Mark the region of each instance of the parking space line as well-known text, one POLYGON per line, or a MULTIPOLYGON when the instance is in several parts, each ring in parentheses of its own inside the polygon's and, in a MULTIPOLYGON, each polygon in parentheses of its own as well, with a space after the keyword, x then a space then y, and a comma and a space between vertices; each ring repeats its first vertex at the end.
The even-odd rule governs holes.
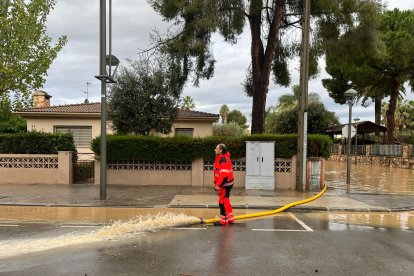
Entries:
POLYGON ((18 227, 21 225, 13 224, 0 224, 0 227, 18 227))
POLYGON ((62 225, 59 227, 64 228, 95 228, 100 226, 94 225, 62 225))
POLYGON ((272 232, 310 232, 310 231, 302 229, 252 229, 250 230, 255 231, 272 232))
POLYGON ((293 213, 289 212, 289 215, 299 224, 303 227, 306 231, 313 232, 314 230, 303 222, 304 221, 299 220, 293 213))
POLYGON ((194 228, 188 227, 189 228, 183 227, 173 227, 175 228, 170 228, 168 229, 177 230, 207 230, 207 228, 202 228, 198 227, 194 228))

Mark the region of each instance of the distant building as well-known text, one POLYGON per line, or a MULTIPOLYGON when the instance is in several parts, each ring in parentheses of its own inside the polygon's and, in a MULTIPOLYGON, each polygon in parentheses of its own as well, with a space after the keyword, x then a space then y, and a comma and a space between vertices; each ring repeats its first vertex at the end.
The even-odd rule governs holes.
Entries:
MULTIPOLYGON (((76 147, 79 153, 92 153, 90 147, 90 143, 93 138, 100 135, 100 129, 101 107, 100 103, 87 103, 52 106, 51 104, 50 95, 43 91, 38 90, 33 95, 33 107, 29 108, 21 108, 14 112, 27 120, 27 127, 28 131, 33 130, 55 133, 59 133, 72 132, 74 137, 76 147)), ((162 136, 170 136, 183 135, 193 137, 203 137, 212 135, 212 124, 219 120, 219 115, 210 113, 180 109, 169 135, 154 132, 155 135, 162 136)), ((107 134, 113 134, 112 122, 107 121, 107 134)))

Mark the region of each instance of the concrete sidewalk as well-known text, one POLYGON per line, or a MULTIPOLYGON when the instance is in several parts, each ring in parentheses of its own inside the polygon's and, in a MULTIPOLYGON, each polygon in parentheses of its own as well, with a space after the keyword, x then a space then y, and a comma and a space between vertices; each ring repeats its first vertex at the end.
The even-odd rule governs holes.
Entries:
MULTIPOLYGON (((154 208, 166 207, 175 208, 217 208, 217 196, 213 189, 184 186, 133 186, 111 185, 107 187, 107 200, 99 200, 99 185, 87 184, 74 184, 69 186, 61 185, 38 185, 0 185, 0 205, 27 206, 84 206, 107 207, 131 207, 154 208)), ((346 193, 344 190, 329 189, 322 197, 311 202, 290 208, 294 210, 347 211, 401 211, 414 210, 414 196, 402 195, 346 193)), ((233 189, 231 193, 231 200, 235 209, 275 209, 292 202, 311 197, 317 193, 304 193, 300 192, 233 189)))

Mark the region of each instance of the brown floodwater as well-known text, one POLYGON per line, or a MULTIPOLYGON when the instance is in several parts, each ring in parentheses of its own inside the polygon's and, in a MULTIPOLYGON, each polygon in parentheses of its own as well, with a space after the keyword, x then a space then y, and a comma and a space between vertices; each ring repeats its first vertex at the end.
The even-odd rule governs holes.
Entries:
MULTIPOLYGON (((0 259, 18 255, 37 252, 61 247, 74 246, 84 246, 88 244, 105 241, 121 241, 133 237, 147 235, 149 232, 179 226, 186 226, 200 224, 200 218, 214 218, 218 213, 218 209, 176 209, 128 208, 86 207, 61 207, 41 206, 37 207, 31 206, 0 206, 0 220, 7 227, 19 227, 11 223, 20 222, 53 221, 62 223, 75 222, 78 224, 83 222, 87 224, 78 229, 74 232, 56 236, 31 238, 7 239, 0 242, 0 259)), ((237 214, 244 214, 256 212, 258 210, 240 210, 237 214)))
MULTIPOLYGON (((414 195, 414 170, 397 168, 393 168, 373 165, 358 164, 356 165, 352 162, 351 166, 350 183, 350 190, 356 192, 379 193, 384 193, 408 195, 414 195)), ((325 180, 331 188, 346 189, 346 162, 330 161, 325 161, 325 180)))
MULTIPOLYGON (((166 209, 120 208, 62 207, 0 206, 0 221, 7 222, 38 221, 79 222, 98 223, 103 225, 96 225, 90 224, 92 228, 82 228, 76 231, 61 235, 46 237, 31 237, 15 239, 7 239, 0 242, 0 259, 18 255, 37 252, 67 246, 85 246, 96 242, 121 241, 138 236, 147 235, 152 231, 178 226, 184 226, 200 223, 200 217, 211 218, 217 216, 218 209, 166 209)), ((316 230, 340 231, 351 230, 355 227, 364 227, 368 229, 391 229, 414 230, 414 211, 409 212, 388 213, 336 212, 306 213, 300 214, 300 218, 308 222, 313 221, 312 225, 317 222, 316 230)), ((261 210, 237 210, 237 215, 257 212, 261 210)), ((281 217, 289 218, 288 213, 281 213, 273 217, 281 217)))
POLYGON ((347 230, 356 226, 359 227, 365 227, 371 229, 391 229, 414 230, 414 210, 409 212, 391 212, 387 213, 373 212, 331 212, 309 213, 303 215, 313 220, 317 220, 321 225, 322 229, 334 231, 347 230))
POLYGON ((196 217, 187 215, 183 213, 163 212, 151 213, 136 216, 128 220, 117 220, 105 225, 100 226, 92 230, 86 229, 81 229, 84 231, 78 231, 56 236, 35 238, 11 239, 0 241, 0 259, 7 257, 36 252, 62 247, 80 245, 84 246, 88 244, 105 241, 116 241, 139 235, 145 235, 146 232, 182 225, 192 225, 200 220, 196 217))
MULTIPOLYGON (((137 216, 150 216, 162 213, 184 214, 198 218, 204 218, 208 219, 216 217, 219 213, 219 209, 193 208, 138 208, 106 207, 68 207, 46 206, 0 206, 0 221, 15 221, 19 222, 24 221, 45 221, 68 222, 109 223, 113 221, 126 220, 130 220, 137 216)), ((249 209, 236 211, 240 215, 258 212, 261 210, 249 209)))

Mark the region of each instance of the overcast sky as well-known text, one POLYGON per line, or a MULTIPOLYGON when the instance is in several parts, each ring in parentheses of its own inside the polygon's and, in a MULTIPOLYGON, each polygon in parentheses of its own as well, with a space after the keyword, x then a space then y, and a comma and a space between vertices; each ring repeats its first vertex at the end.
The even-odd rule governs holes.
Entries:
MULTIPOLYGON (((47 25, 48 34, 55 39, 62 35, 68 35, 68 43, 61 51, 49 70, 47 80, 43 88, 47 92, 52 96, 52 105, 80 103, 85 100, 86 83, 89 82, 89 102, 100 102, 100 82, 93 77, 99 73, 99 1, 69 0, 58 0, 54 10, 50 13, 47 25)), ((214 56, 217 61, 213 78, 208 81, 201 81, 200 86, 196 88, 189 86, 184 89, 183 96, 189 95, 194 98, 196 105, 196 110, 214 113, 218 113, 222 104, 227 104, 231 110, 238 109, 242 111, 250 121, 252 99, 246 96, 242 90, 241 84, 244 80, 246 68, 250 65, 250 34, 246 32, 240 38, 237 44, 232 46, 224 43, 222 38, 214 35, 214 56)), ((112 53, 120 59, 122 64, 127 64, 126 59, 136 59, 138 51, 149 48, 151 41, 148 34, 154 29, 164 30, 168 24, 162 21, 161 17, 153 11, 146 0, 113 0, 113 8, 112 53)), ((321 84, 321 79, 328 77, 324 70, 323 61, 320 65, 322 71, 317 78, 309 81, 309 92, 316 92, 320 95, 328 110, 336 112, 341 122, 345 123, 348 119, 348 106, 335 104, 321 84)), ((290 92, 291 88, 280 87, 271 83, 267 99, 267 106, 275 105, 280 95, 290 92)), ((374 108, 372 104, 366 109, 358 104, 353 108, 353 117, 358 117, 362 120, 374 120, 374 108)), ((392 9, 396 7, 401 10, 414 9, 414 0, 388 0, 388 8, 392 9)), ((292 85, 299 82, 299 62, 291 64, 292 85)), ((414 99, 411 92, 409 98, 414 99)))

